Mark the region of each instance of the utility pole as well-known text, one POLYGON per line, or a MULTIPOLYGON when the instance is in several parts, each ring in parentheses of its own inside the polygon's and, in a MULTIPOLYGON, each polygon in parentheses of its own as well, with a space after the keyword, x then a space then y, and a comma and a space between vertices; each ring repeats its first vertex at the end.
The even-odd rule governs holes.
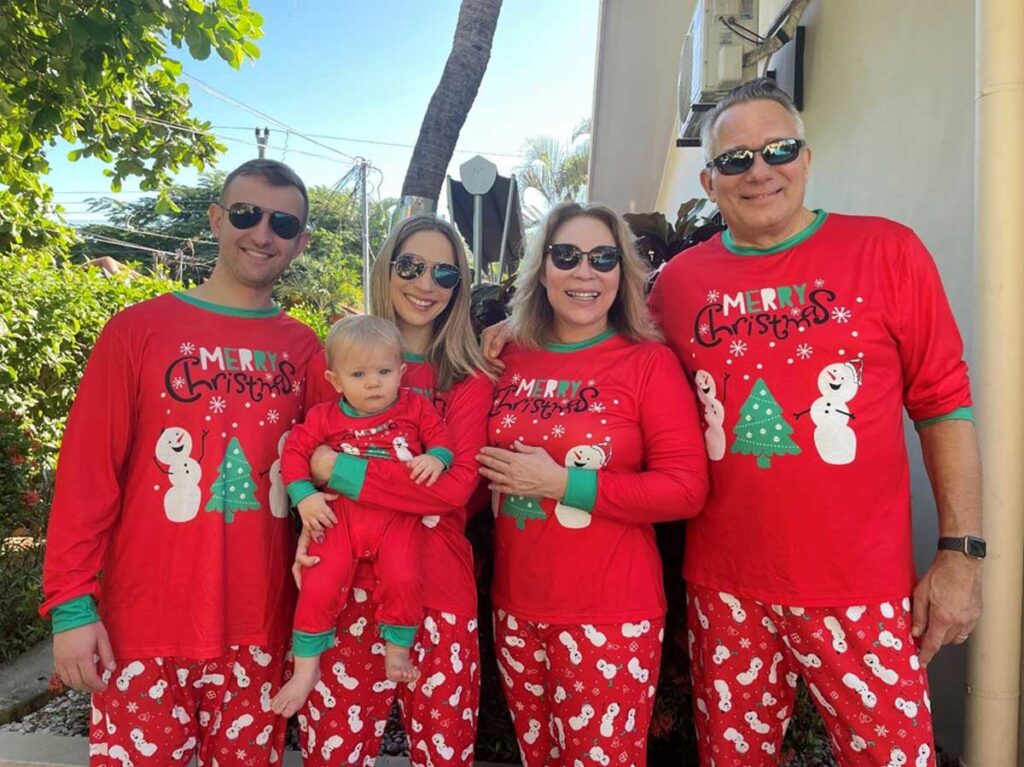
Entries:
POLYGON ((361 159, 360 168, 361 207, 361 236, 363 267, 363 304, 364 312, 368 312, 369 308, 370 264, 368 187, 368 164, 365 159, 361 159))
POLYGON ((255 134, 258 150, 258 159, 264 159, 266 150, 269 140, 269 127, 264 127, 263 129, 257 128, 255 130, 255 134))

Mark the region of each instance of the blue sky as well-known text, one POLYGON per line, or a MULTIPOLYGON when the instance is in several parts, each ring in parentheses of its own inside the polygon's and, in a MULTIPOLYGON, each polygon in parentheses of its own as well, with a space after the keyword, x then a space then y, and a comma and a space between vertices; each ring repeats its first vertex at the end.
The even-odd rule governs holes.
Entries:
MULTIPOLYGON (((348 155, 365 157, 381 170, 380 195, 397 197, 425 110, 449 53, 459 8, 459 0, 250 0, 264 18, 260 59, 235 71, 214 55, 202 63, 181 54, 185 72, 220 92, 304 133, 406 144, 398 147, 323 138, 317 140, 348 155)), ((488 69, 462 133, 449 172, 457 177, 457 167, 472 155, 458 150, 480 151, 507 173, 515 166, 525 138, 545 134, 567 141, 575 124, 591 113, 598 13, 598 0, 504 0, 488 69)), ((98 220, 81 202, 87 197, 108 195, 135 200, 137 187, 127 182, 122 195, 111 194, 99 160, 66 161, 67 145, 62 143, 48 153, 53 167, 48 179, 72 224, 98 220)), ((219 161, 218 168, 227 170, 256 155, 254 128, 267 122, 208 93, 190 80, 194 115, 211 122, 228 151, 219 161)), ((310 185, 334 185, 351 166, 350 159, 294 135, 272 130, 267 157, 288 161, 310 185)), ((189 170, 177 179, 185 184, 195 180, 196 173, 189 170)))

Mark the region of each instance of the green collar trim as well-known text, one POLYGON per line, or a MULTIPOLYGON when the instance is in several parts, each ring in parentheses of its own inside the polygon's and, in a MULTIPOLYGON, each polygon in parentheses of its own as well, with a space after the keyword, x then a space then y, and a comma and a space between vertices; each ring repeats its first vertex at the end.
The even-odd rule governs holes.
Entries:
POLYGON ((418 354, 410 352, 403 352, 402 357, 404 361, 409 362, 427 362, 427 357, 423 354, 418 354))
POLYGON ((597 345, 617 334, 617 332, 614 328, 610 328, 593 338, 579 342, 566 344, 556 343, 545 344, 544 349, 551 352, 560 353, 569 353, 597 345))
POLYGON ((282 312, 281 307, 275 303, 271 307, 263 309, 244 309, 226 306, 206 301, 180 291, 175 291, 171 294, 181 300, 196 307, 222 315, 247 318, 263 318, 277 316, 282 312))
POLYGON ((827 212, 821 209, 816 209, 814 220, 804 229, 788 238, 772 246, 765 248, 748 247, 736 245, 730 230, 726 230, 722 235, 723 245, 732 253, 738 255, 760 256, 780 253, 793 247, 811 237, 823 224, 828 216, 827 212))
POLYGON ((343 397, 339 399, 339 405, 341 410, 346 416, 356 418, 367 418, 376 416, 381 414, 393 407, 398 400, 397 398, 385 407, 372 413, 362 414, 357 412, 343 397))

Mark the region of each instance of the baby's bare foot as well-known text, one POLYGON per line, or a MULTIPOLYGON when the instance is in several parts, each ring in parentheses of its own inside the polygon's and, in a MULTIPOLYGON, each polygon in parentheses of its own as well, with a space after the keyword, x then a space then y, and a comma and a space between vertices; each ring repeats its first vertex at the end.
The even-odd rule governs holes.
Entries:
POLYGON ((411 664, 409 649, 386 641, 385 646, 385 653, 386 675, 389 680, 399 683, 409 683, 414 682, 420 677, 420 671, 411 664))

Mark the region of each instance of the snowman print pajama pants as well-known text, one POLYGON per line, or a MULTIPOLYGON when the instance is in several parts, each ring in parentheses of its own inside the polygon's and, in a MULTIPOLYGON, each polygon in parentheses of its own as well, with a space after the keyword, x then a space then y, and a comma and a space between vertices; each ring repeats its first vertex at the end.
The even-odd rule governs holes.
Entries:
POLYGON ((624 767, 645 767, 647 734, 658 678, 664 622, 661 616, 631 623, 587 624, 545 624, 519 619, 499 609, 494 613, 496 656, 524 767, 614 765, 624 767))
POLYGON ((410 760, 413 767, 472 767, 479 699, 479 651, 476 619, 428 608, 410 654, 421 675, 417 683, 397 686, 385 677, 384 646, 374 625, 376 605, 363 589, 356 588, 337 623, 335 646, 321 655, 321 679, 297 717, 304 767, 372 766, 376 760, 393 700, 397 696, 406 732, 410 739, 410 760))
POLYGON ((690 655, 701 766, 706 767, 772 767, 779 764, 781 744, 793 710, 798 677, 803 678, 825 723, 837 761, 843 767, 934 767, 935 759, 926 672, 918 660, 915 641, 911 636, 910 599, 838 608, 805 608, 767 604, 690 584, 687 593, 690 655))
POLYGON ((281 765, 286 721, 272 712, 269 702, 282 684, 285 665, 285 647, 233 646, 225 657, 206 661, 173 657, 121 660, 113 671, 101 671, 109 689, 93 695, 90 728, 90 767, 166 767, 189 764, 195 756, 199 765, 281 765))

